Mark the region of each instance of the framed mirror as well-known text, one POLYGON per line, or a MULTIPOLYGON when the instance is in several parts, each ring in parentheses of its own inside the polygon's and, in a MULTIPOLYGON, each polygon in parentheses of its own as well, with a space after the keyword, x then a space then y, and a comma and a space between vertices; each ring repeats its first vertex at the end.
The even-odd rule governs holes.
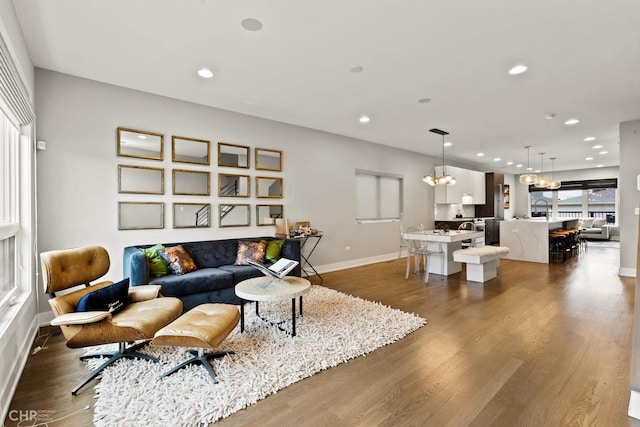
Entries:
POLYGON ((172 161, 174 162, 198 164, 210 165, 210 141, 184 137, 172 136, 172 161))
POLYGON ((211 204, 195 203, 173 203, 173 228, 202 228, 211 226, 211 204))
POLYGON ((283 198, 283 178, 266 177, 262 177, 258 176, 256 179, 256 183, 257 193, 256 197, 261 198, 283 198))
POLYGON ((262 148, 255 148, 255 166, 256 170, 283 171, 283 157, 282 151, 262 148))
POLYGON ((145 167, 139 166, 118 165, 118 193, 146 194, 164 194, 164 168, 145 167))
POLYGON ((118 207, 118 230, 149 229, 160 229, 164 228, 164 203, 160 202, 119 202, 118 207))
POLYGON ((189 195, 210 196, 210 172, 173 169, 173 195, 189 195))
POLYGON ((256 221, 258 226, 275 225, 275 220, 279 218, 283 218, 283 205, 256 205, 256 221))
POLYGON ((124 128, 120 127, 117 130, 117 155, 123 157, 130 157, 157 160, 163 160, 164 156, 164 147, 163 134, 124 128))
POLYGON ((218 197, 250 197, 250 175, 245 175, 223 174, 218 174, 218 197))
POLYGON ((219 204, 219 227, 229 227, 250 226, 250 204, 219 204))
POLYGON ((243 146, 234 144, 219 142, 218 145, 218 166, 223 166, 240 168, 244 168, 248 169, 249 167, 250 150, 248 146, 243 146))

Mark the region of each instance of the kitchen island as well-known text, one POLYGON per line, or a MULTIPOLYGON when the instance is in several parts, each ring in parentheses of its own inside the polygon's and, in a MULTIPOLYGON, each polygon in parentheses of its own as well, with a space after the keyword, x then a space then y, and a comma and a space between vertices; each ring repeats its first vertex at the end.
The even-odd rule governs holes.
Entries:
POLYGON ((434 253, 430 255, 431 259, 428 268, 430 273, 444 275, 450 275, 460 272, 462 268, 461 263, 454 261, 452 253, 456 250, 461 249, 461 241, 471 239, 484 237, 484 232, 466 230, 426 230, 407 233, 402 234, 404 239, 426 241, 433 244, 434 253))
POLYGON ((510 251, 508 255, 503 258, 507 259, 543 263, 549 263, 549 231, 572 229, 577 227, 578 219, 551 219, 541 218, 539 219, 515 219, 500 222, 500 245, 508 247, 510 251))

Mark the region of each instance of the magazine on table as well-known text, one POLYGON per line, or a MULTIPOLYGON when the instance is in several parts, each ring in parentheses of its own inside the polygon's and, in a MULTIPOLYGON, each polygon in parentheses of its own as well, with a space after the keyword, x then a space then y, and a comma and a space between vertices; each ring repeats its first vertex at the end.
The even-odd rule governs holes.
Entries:
POLYGON ((277 262, 268 267, 264 265, 251 261, 247 261, 248 264, 262 272, 265 275, 269 277, 280 279, 284 278, 288 273, 296 267, 300 263, 297 261, 284 258, 280 258, 277 262))

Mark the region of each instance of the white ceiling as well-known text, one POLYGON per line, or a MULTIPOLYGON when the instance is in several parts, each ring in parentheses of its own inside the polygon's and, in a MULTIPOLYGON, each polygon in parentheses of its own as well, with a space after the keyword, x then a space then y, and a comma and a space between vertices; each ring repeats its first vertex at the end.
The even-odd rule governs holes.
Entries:
POLYGON ((618 122, 640 119, 640 0, 542 0, 523 2, 508 0, 458 1, 410 0, 399 1, 343 0, 306 1, 118 0, 13 0, 35 66, 157 94, 433 155, 441 156, 441 136, 427 132, 433 126, 447 131, 453 146, 445 151, 447 158, 509 173, 523 173, 505 162, 527 163, 525 145, 531 145, 531 167, 539 168, 542 151, 546 171, 550 169, 549 157, 556 157, 555 170, 619 165, 618 122), (246 17, 261 20, 262 30, 250 33, 239 24, 246 17), (517 76, 507 75, 508 69, 517 63, 527 64, 528 72, 517 76), (205 81, 194 73, 201 67, 210 67, 217 76, 205 81), (362 113, 372 117, 367 125, 357 122, 362 113), (569 127, 563 121, 576 117, 581 122, 569 127), (552 121, 544 118, 549 112, 557 115, 552 121), (592 142, 583 141, 588 135, 598 138, 592 142), (429 103, 418 103, 420 98, 431 98, 429 103), (590 148, 597 143, 605 147, 599 150, 590 148), (357 74, 350 70, 355 67, 364 68, 357 74))

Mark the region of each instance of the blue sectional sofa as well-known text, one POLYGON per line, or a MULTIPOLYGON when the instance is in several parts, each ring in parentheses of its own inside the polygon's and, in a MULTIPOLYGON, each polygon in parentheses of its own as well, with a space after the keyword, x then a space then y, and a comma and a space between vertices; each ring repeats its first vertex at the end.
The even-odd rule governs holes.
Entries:
MULTIPOLYGON (((124 247, 123 270, 124 278, 129 278, 131 286, 147 284, 161 285, 161 295, 168 297, 178 297, 183 303, 183 311, 185 312, 198 305, 206 303, 218 303, 241 304, 240 299, 235 295, 234 288, 236 284, 243 280, 254 277, 258 277, 263 274, 249 265, 235 265, 239 241, 248 241, 257 242, 261 240, 274 240, 274 237, 260 237, 256 238, 247 238, 161 244, 166 247, 182 245, 194 261, 198 269, 183 275, 170 274, 159 277, 149 277, 147 258, 141 250, 154 246, 149 244, 124 247)), ((286 239, 282 246, 281 257, 300 261, 300 241, 295 239, 286 239)), ((300 277, 301 273, 300 264, 288 274, 300 277)))

